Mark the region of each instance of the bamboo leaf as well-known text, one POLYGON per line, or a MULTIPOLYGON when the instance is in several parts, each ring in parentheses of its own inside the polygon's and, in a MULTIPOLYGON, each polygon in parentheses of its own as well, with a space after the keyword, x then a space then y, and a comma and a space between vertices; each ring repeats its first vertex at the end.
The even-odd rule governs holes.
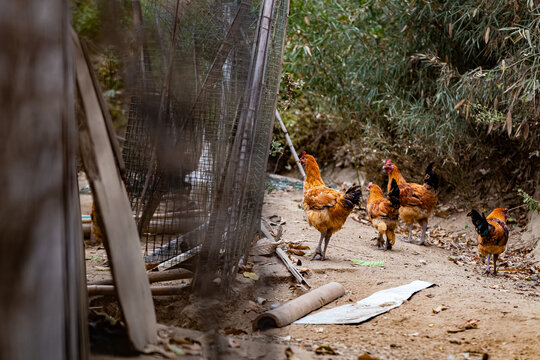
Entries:
POLYGON ((367 261, 363 260, 351 259, 351 263, 352 262, 357 265, 373 267, 380 267, 384 266, 384 260, 374 261, 367 261))
POLYGON ((524 123, 523 132, 523 139, 526 140, 527 140, 527 139, 529 135, 529 126, 528 122, 526 122, 524 123))
POLYGON ((512 131, 512 117, 511 110, 509 110, 506 117, 506 121, 508 136, 510 136, 512 131))
POLYGON ((455 111, 461 107, 465 102, 468 99, 462 99, 461 101, 456 104, 453 110, 455 111))

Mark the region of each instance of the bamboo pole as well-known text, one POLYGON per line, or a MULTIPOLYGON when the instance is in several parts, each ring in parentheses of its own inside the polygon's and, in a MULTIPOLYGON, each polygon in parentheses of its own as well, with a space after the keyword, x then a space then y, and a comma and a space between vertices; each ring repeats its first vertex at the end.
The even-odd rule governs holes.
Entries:
POLYGON ((206 230, 208 226, 208 220, 195 229, 176 238, 172 240, 168 243, 157 249, 151 254, 144 256, 145 262, 147 264, 158 264, 163 262, 171 258, 176 252, 176 251, 184 241, 188 241, 188 246, 191 241, 197 237, 200 232, 206 230))
MULTIPOLYGON (((311 288, 310 284, 307 281, 301 274, 298 270, 290 260, 286 254, 281 248, 277 247, 275 251, 276 255, 282 260, 286 267, 297 280, 299 283, 304 284, 309 288, 311 288)), ((264 226, 261 221, 261 231, 265 237, 270 240, 274 241, 273 237, 270 233, 264 226)))
POLYGON ((303 177, 305 178, 306 175, 304 170, 301 164, 298 156, 292 143, 291 139, 285 126, 281 118, 279 113, 276 108, 276 110, 275 115, 279 122, 282 130, 284 132, 286 140, 290 149, 292 153, 299 170, 303 177))
POLYGON ((307 281, 296 268, 289 259, 287 255, 285 253, 281 248, 277 247, 275 251, 278 256, 283 262, 291 274, 296 278, 298 282, 304 284, 309 288, 311 288, 311 287, 307 281))
POLYGON ((192 257, 196 255, 201 251, 202 245, 198 245, 198 246, 168 260, 158 265, 157 268, 160 270, 164 270, 169 268, 182 262, 187 260, 192 257))

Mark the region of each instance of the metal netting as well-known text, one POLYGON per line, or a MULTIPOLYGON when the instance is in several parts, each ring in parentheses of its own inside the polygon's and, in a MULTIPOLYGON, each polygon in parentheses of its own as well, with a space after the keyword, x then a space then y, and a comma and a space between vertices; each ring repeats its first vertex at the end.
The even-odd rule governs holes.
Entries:
POLYGON ((282 53, 288 12, 288 0, 236 1, 154 1, 146 1, 139 11, 135 8, 133 23, 136 29, 127 85, 132 96, 123 152, 126 169, 126 185, 141 237, 144 241, 145 260, 149 266, 171 267, 199 253, 199 265, 196 280, 200 290, 209 282, 227 285, 236 271, 239 261, 254 238, 260 222, 265 175, 281 68, 282 53))

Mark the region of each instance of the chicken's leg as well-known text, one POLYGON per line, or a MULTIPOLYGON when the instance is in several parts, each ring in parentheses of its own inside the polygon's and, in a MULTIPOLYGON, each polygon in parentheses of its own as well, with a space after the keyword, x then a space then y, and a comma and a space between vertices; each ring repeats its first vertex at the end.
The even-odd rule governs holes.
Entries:
POLYGON ((496 265, 497 259, 498 261, 498 256, 497 254, 493 254, 493 268, 494 266, 493 275, 496 276, 497 274, 496 265))
POLYGON ((417 244, 418 245, 425 245, 425 235, 427 228, 427 222, 422 225, 422 232, 420 240, 417 244))
POLYGON ((383 233, 380 232, 377 238, 377 248, 380 250, 384 250, 384 238, 383 233))
POLYGON ((412 228, 413 224, 411 223, 408 227, 408 238, 406 239, 402 239, 402 241, 410 243, 411 241, 412 232, 412 228))
POLYGON ((326 234, 326 230, 322 232, 321 235, 319 242, 315 250, 315 252, 311 260, 315 260, 318 254, 322 259, 323 257, 324 259, 323 254, 321 251, 321 246, 323 238, 325 238, 326 234))
POLYGON ((393 239, 393 235, 391 231, 388 230, 386 233, 386 250, 391 250, 392 248, 393 239))
POLYGON ((379 222, 377 226, 378 231, 379 233, 377 239, 377 246, 379 250, 384 250, 384 234, 386 233, 387 227, 385 223, 383 222, 379 222))
POLYGON ((491 255, 492 254, 488 253, 486 261, 486 268, 484 272, 485 273, 489 274, 489 270, 490 262, 491 255))
POLYGON ((326 252, 329 242, 331 235, 326 235, 325 238, 325 242, 324 249, 323 251, 321 260, 325 260, 325 256, 326 252))

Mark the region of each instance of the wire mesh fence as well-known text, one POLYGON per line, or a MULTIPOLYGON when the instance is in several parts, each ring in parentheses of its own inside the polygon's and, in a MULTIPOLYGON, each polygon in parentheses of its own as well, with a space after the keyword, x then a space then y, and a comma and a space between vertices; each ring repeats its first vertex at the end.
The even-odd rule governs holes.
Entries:
POLYGON ((144 242, 145 260, 148 266, 172 267, 199 253, 195 284, 200 291, 215 291, 215 283, 227 286, 236 272, 239 261, 255 236, 260 220, 266 168, 281 68, 282 53, 288 13, 288 0, 236 1, 162 1, 154 0, 133 6, 132 24, 136 31, 131 42, 130 75, 126 83, 131 95, 129 114, 123 153, 126 169, 126 185, 141 237, 144 242))

